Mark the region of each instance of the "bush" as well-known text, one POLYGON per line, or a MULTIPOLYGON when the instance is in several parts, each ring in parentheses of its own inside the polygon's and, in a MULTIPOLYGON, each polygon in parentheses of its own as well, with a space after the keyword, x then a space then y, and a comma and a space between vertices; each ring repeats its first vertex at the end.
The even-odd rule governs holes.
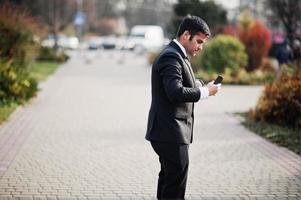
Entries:
POLYGON ((37 90, 37 81, 34 79, 29 77, 29 76, 28 72, 18 72, 13 66, 12 67, 10 62, 0 62, 0 104, 4 104, 12 102, 16 102, 21 103, 26 100, 33 96, 37 90))
POLYGON ((35 37, 34 33, 39 32, 37 25, 32 17, 28 15, 22 10, 17 7, 12 6, 8 3, 3 3, 5 4, 0 5, 0 58, 7 60, 12 60, 12 65, 21 68, 26 68, 26 65, 34 59, 36 55, 38 46, 34 39, 35 37))
POLYGON ((250 26, 242 26, 239 30, 239 36, 240 40, 244 43, 249 58, 247 67, 247 71, 252 71, 256 69, 258 69, 261 64, 263 57, 266 57, 268 53, 271 46, 271 35, 270 31, 259 22, 255 20, 255 22, 250 24, 250 26))
POLYGON ((224 74, 223 73, 224 78, 226 81, 225 83, 231 84, 248 85, 255 85, 271 83, 275 78, 275 73, 269 72, 265 72, 261 70, 257 70, 252 72, 248 72, 244 69, 240 69, 234 72, 230 70, 226 70, 224 74))
MULTIPOLYGON (((205 70, 209 73, 223 73, 226 69, 230 69, 234 71, 245 67, 247 63, 247 56, 244 50, 245 50, 244 45, 237 39, 235 37, 223 35, 220 35, 213 38, 206 46, 201 54, 197 58, 193 60, 193 65, 201 68, 205 70)), ((193 68, 198 72, 199 68, 193 68)))
POLYGON ((301 127, 301 71, 296 65, 293 71, 291 66, 289 67, 284 67, 283 71, 278 80, 272 83, 267 85, 255 108, 250 111, 250 116, 256 120, 263 121, 284 126, 301 127))
POLYGON ((31 17, 21 10, 6 3, 5 3, 0 6, 0 104, 6 103, 12 101, 21 102, 33 96, 37 88, 37 82, 29 77, 28 68, 28 63, 34 59, 37 51, 37 45, 34 41, 34 33, 36 29, 36 25, 31 17))
POLYGON ((38 57, 38 60, 43 61, 50 61, 63 62, 69 59, 69 57, 62 51, 60 51, 56 52, 53 48, 47 47, 41 47, 40 49, 40 53, 38 57))
MULTIPOLYGON (((273 72, 266 72, 259 70, 254 71, 252 72, 248 72, 244 69, 240 69, 235 71, 228 69, 226 69, 222 75, 224 76, 223 84, 228 84, 249 85, 255 85, 271 83, 275 78, 275 73, 273 72)), ((218 73, 207 73, 206 71, 200 70, 196 73, 196 77, 201 79, 206 82, 212 81, 213 80, 217 77, 218 73)))

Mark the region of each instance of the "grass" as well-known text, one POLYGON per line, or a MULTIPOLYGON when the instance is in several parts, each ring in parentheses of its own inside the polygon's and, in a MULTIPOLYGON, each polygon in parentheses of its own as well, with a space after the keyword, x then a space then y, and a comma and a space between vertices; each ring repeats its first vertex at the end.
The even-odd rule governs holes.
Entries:
MULTIPOLYGON (((33 63, 29 66, 30 68, 30 76, 34 78, 39 82, 40 82, 47 79, 47 77, 53 73, 58 67, 60 63, 59 62, 47 61, 38 61, 34 63, 33 63)), ((9 118, 10 114, 14 112, 15 110, 19 105, 19 104, 15 102, 11 102, 11 103, 0 105, 0 124, 7 120, 9 118)))
POLYGON ((56 70, 60 63, 59 62, 49 61, 38 61, 33 63, 29 66, 30 68, 30 76, 34 78, 39 82, 47 79, 48 76, 52 74, 56 70))
POLYGON ((18 104, 16 103, 12 103, 5 105, 1 105, 0 108, 0 124, 6 120, 10 115, 18 106, 18 104))
POLYGON ((300 129, 296 128, 289 127, 285 127, 278 125, 272 124, 265 122, 259 122, 254 120, 249 117, 248 117, 247 113, 234 113, 244 118, 245 119, 242 123, 244 126, 253 132, 280 146, 285 147, 289 149, 297 154, 301 156, 301 134, 300 129))

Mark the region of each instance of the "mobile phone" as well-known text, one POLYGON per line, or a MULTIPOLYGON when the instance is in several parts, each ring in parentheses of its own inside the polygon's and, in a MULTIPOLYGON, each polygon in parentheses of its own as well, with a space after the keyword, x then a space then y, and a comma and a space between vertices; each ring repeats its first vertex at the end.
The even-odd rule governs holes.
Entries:
POLYGON ((221 75, 218 75, 214 82, 214 84, 218 84, 222 82, 223 78, 221 75))

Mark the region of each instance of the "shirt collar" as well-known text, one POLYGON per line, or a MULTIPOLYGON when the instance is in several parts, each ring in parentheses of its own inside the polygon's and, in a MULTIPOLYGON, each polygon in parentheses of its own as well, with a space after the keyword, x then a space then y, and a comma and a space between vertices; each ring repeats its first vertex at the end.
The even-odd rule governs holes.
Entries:
POLYGON ((177 40, 178 39, 173 39, 173 40, 180 48, 185 56, 186 57, 188 57, 185 49, 177 40))

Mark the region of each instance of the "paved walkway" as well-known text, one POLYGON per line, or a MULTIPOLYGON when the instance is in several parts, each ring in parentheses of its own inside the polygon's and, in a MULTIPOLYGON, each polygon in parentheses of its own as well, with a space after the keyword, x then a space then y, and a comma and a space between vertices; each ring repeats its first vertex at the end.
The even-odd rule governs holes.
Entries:
MULTIPOLYGON (((155 199, 156 184, 159 163, 148 142, 144 140, 147 116, 150 100, 150 90, 149 81, 150 69, 144 58, 129 53, 123 54, 112 51, 97 54, 77 54, 45 82, 41 85, 42 91, 24 108, 19 108, 11 117, 9 121, 0 126, 0 200, 11 199, 127 199, 155 199)), ((278 147, 255 135, 241 126, 239 121, 230 113, 246 110, 254 105, 261 91, 261 87, 224 86, 219 95, 196 104, 195 114, 196 118, 194 141, 190 148, 190 167, 186 199, 301 199, 301 162, 299 157, 286 149, 278 147)))

